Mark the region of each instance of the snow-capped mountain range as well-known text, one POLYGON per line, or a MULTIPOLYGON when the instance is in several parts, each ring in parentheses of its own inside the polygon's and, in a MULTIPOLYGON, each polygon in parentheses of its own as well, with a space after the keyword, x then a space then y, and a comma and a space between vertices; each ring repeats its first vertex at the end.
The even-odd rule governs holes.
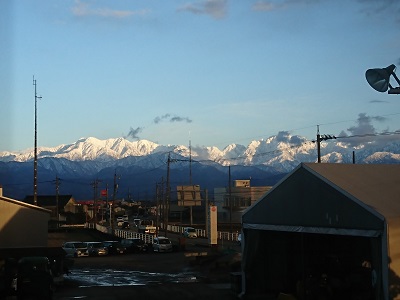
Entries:
MULTIPOLYGON (((214 185, 218 184, 224 185, 227 166, 235 166, 237 180, 256 176, 270 178, 276 175, 280 178, 292 170, 301 162, 317 162, 318 156, 316 143, 299 136, 293 136, 286 132, 280 132, 275 136, 252 142, 247 146, 236 144, 230 144, 221 150, 216 147, 210 147, 175 145, 162 145, 146 140, 130 141, 124 138, 102 140, 92 137, 79 139, 76 143, 54 147, 38 147, 38 165, 40 177, 52 180, 56 175, 65 178, 85 178, 85 180, 101 177, 112 178, 113 170, 118 169, 120 173, 131 174, 126 176, 132 179, 133 174, 143 180, 144 176, 139 174, 152 173, 156 179, 148 177, 146 184, 153 184, 163 176, 167 167, 167 162, 173 162, 170 167, 176 170, 187 170, 189 160, 196 171, 198 181, 204 181, 214 185)), ((339 138, 320 142, 321 161, 335 163, 352 163, 354 158, 356 163, 400 163, 400 141, 392 140, 388 142, 353 144, 347 139, 339 138)), ((28 149, 20 152, 0 152, 0 184, 5 186, 14 184, 18 182, 31 180, 32 172, 31 168, 34 157, 34 149, 28 149)), ((267 182, 264 179, 263 184, 272 184, 274 180, 267 182)), ((181 172, 176 174, 175 178, 180 176, 181 172)), ((180 180, 187 176, 186 171, 182 171, 186 174, 180 180)))
MULTIPOLYGON (((191 158, 195 161, 206 162, 215 162, 223 166, 232 165, 240 165, 249 166, 262 165, 271 167, 284 172, 288 172, 295 166, 301 162, 317 162, 317 146, 315 141, 308 141, 304 138, 297 136, 292 136, 286 133, 281 133, 277 135, 261 140, 251 142, 247 147, 239 144, 230 144, 221 150, 216 147, 202 147, 198 146, 192 147, 181 145, 160 145, 147 140, 130 141, 124 138, 102 140, 92 137, 79 139, 76 143, 54 147, 37 147, 38 159, 47 158, 62 158, 74 162, 93 161, 107 163, 130 157, 141 158, 138 162, 151 155, 152 160, 156 157, 165 156, 166 152, 181 157, 191 158)), ((321 162, 352 163, 353 151, 359 163, 393 163, 400 162, 400 142, 390 143, 384 145, 366 144, 350 147, 346 144, 335 139, 335 140, 321 142, 321 162)), ((33 160, 34 154, 33 148, 18 152, 0 152, 0 162, 28 162, 33 160)))

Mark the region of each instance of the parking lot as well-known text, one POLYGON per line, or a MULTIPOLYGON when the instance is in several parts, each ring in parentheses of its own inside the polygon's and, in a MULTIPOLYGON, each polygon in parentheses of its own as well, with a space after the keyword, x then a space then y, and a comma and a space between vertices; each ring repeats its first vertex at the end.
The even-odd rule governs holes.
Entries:
MULTIPOLYGON (((140 253, 95 257, 81 257, 73 259, 73 265, 70 269, 70 274, 65 276, 63 286, 58 286, 54 294, 54 299, 130 299, 134 297, 142 299, 160 299, 161 294, 162 298, 181 299, 237 299, 237 293, 231 288, 231 272, 236 271, 240 263, 240 255, 237 251, 238 247, 230 249, 222 249, 210 251, 203 245, 196 245, 195 241, 189 241, 184 251, 174 247, 174 251, 170 253, 156 253, 152 251, 140 253), (205 252, 209 255, 199 259, 190 255, 205 252)), ((59 243, 63 240, 93 240, 97 237, 86 235, 79 230, 78 232, 53 235, 49 238, 53 240, 53 244, 59 243)))

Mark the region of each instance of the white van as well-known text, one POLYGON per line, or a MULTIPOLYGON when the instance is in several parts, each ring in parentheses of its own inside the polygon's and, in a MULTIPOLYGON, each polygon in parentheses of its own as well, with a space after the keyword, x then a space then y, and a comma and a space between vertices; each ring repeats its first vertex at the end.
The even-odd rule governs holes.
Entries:
POLYGON ((155 237, 153 241, 153 250, 156 252, 172 252, 173 248, 171 241, 166 237, 158 236, 160 237, 155 237))
POLYGON ((183 233, 184 237, 191 238, 197 238, 197 233, 195 228, 191 227, 185 227, 183 231, 183 233))

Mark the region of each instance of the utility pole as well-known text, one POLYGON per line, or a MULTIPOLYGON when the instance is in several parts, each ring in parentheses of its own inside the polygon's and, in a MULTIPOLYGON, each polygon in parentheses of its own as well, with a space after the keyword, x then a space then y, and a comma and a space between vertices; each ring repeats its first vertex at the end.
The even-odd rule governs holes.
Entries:
POLYGON ((206 189, 204 190, 205 198, 205 228, 206 236, 208 239, 209 225, 209 218, 208 216, 209 212, 208 205, 209 207, 208 202, 208 190, 206 189))
POLYGON ((163 226, 165 229, 165 223, 166 221, 165 216, 166 208, 166 204, 164 192, 164 177, 162 177, 161 186, 161 195, 160 195, 162 202, 162 210, 160 208, 160 213, 162 212, 162 220, 163 226))
POLYGON ((232 217, 232 209, 233 211, 232 202, 232 197, 231 193, 232 195, 231 186, 231 169, 229 164, 229 186, 228 184, 229 192, 229 200, 230 216, 230 230, 231 234, 233 230, 232 217))
POLYGON ((34 188, 33 195, 34 205, 38 206, 37 205, 37 159, 38 161, 37 154, 37 99, 41 99, 42 97, 37 96, 37 85, 36 81, 33 76, 34 94, 35 103, 34 120, 34 184, 33 182, 34 188))
POLYGON ((166 201, 165 200, 166 208, 165 206, 166 213, 164 218, 165 220, 165 237, 167 237, 168 225, 169 206, 170 196, 170 165, 171 161, 170 156, 170 152, 168 155, 167 166, 166 193, 165 197, 166 201))
POLYGON ((59 220, 60 222, 59 217, 59 179, 57 175, 56 176, 56 182, 55 180, 56 188, 56 207, 57 223, 57 229, 59 226, 59 220))
POLYGON ((103 226, 106 220, 104 220, 104 212, 105 208, 107 212, 108 202, 108 183, 106 183, 106 188, 105 192, 106 191, 105 195, 106 199, 106 205, 104 210, 104 202, 103 196, 104 197, 103 191, 101 191, 101 221, 103 226))
POLYGON ((112 208, 110 213, 110 217, 112 226, 112 234, 114 234, 114 207, 116 199, 117 189, 118 191, 118 186, 117 179, 121 178, 116 174, 116 170, 115 169, 114 175, 113 192, 112 208))
POLYGON ((321 142, 320 138, 319 125, 317 125, 317 151, 318 163, 321 163, 321 159, 320 146, 320 142, 321 142))
POLYGON ((155 236, 158 236, 159 217, 159 183, 156 183, 156 223, 155 221, 156 232, 155 236))
MULTIPOLYGON (((192 185, 192 165, 191 148, 191 140, 189 140, 189 168, 190 172, 189 173, 190 185, 192 185)), ((191 205, 189 206, 190 212, 190 224, 192 227, 193 223, 193 206, 191 205)))
POLYGON ((318 163, 321 163, 321 154, 320 145, 321 141, 324 141, 332 139, 336 139, 336 136, 332 135, 320 135, 319 129, 319 125, 317 125, 317 139, 312 141, 314 144, 315 142, 317 143, 317 147, 318 163))
POLYGON ((93 189, 94 189, 93 206, 93 214, 95 226, 97 225, 97 201, 98 189, 98 185, 101 181, 99 179, 95 179, 92 183, 93 189))
POLYGON ((118 188, 118 186, 117 179, 121 179, 120 178, 116 173, 116 169, 115 171, 114 176, 113 194, 113 200, 114 202, 116 200, 116 196, 118 188))
POLYGON ((192 162, 191 147, 191 140, 189 140, 189 173, 190 185, 192 185, 192 162))
POLYGON ((128 197, 129 203, 132 199, 130 188, 128 188, 128 197))
MULTIPOLYGON (((162 176, 161 182, 157 183, 156 184, 156 236, 158 236, 159 232, 160 224, 161 214, 162 212, 162 219, 165 215, 164 210, 165 212, 165 201, 163 193, 164 185, 164 179, 162 176)), ((165 221, 164 219, 162 221, 165 225, 165 221)))

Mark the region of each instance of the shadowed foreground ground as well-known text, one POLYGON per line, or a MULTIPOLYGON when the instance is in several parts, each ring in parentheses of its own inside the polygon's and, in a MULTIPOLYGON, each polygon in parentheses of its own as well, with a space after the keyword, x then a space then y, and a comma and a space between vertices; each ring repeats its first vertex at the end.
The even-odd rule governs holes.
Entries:
POLYGON ((121 300, 128 299, 144 299, 148 300, 157 299, 172 299, 176 300, 193 299, 205 299, 214 300, 237 299, 236 295, 229 289, 229 286, 225 285, 197 283, 181 283, 177 284, 173 283, 164 283, 159 285, 114 287, 91 287, 89 288, 65 287, 55 293, 54 299, 97 299, 95 300, 108 299, 110 300, 115 299, 121 300))

